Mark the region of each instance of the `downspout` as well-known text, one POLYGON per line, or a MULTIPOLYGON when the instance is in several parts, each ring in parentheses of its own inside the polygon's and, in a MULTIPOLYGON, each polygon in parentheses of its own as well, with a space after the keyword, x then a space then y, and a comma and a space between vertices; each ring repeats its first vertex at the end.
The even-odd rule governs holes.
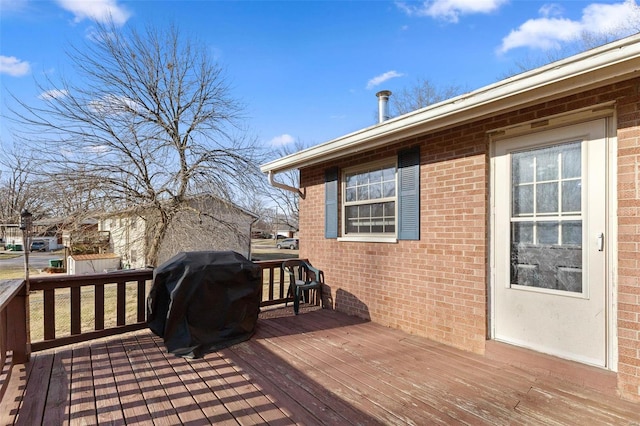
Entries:
POLYGON ((305 194, 298 188, 297 188, 275 181, 273 171, 269 171, 268 173, 268 177, 269 183, 271 186, 286 190, 291 192, 296 193, 303 199, 305 198, 305 194))

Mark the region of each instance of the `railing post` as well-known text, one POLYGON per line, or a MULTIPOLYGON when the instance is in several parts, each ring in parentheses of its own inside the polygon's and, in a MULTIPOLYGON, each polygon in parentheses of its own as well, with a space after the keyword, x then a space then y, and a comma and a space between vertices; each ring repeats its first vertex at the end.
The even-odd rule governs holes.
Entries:
POLYGON ((7 345, 13 352, 14 362, 18 364, 27 363, 30 359, 31 350, 30 337, 29 310, 29 297, 26 282, 23 282, 21 288, 17 294, 9 303, 7 307, 7 319, 11 325, 7 331, 7 345))

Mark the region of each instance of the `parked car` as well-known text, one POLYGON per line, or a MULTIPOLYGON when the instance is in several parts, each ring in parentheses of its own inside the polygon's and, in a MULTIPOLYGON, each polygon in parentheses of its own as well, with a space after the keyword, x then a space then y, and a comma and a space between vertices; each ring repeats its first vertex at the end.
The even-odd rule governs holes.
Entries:
POLYGON ((299 240, 296 238, 287 238, 277 243, 277 248, 280 249, 286 248, 293 249, 298 249, 299 247, 299 240))
POLYGON ((36 251, 46 251, 46 243, 43 241, 33 241, 30 246, 30 250, 31 252, 36 251))

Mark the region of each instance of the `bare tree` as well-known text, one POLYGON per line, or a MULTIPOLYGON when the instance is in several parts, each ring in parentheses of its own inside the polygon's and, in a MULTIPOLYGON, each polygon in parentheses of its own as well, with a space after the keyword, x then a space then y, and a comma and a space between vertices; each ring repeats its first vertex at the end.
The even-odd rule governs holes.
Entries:
POLYGON ((228 200, 256 177, 259 151, 254 139, 247 138, 240 126, 242 104, 232 97, 222 68, 209 57, 207 47, 184 37, 176 27, 161 29, 150 27, 141 32, 134 29, 121 30, 113 24, 96 24, 94 36, 82 46, 72 46, 67 55, 77 75, 71 79, 63 78, 37 83, 42 93, 40 105, 31 105, 14 98, 21 107, 12 111, 16 119, 29 134, 22 132, 35 153, 42 153, 43 166, 50 175, 82 189, 87 198, 85 206, 110 211, 138 209, 154 219, 147 222, 147 264, 156 265, 160 246, 169 226, 180 211, 189 208, 189 196, 206 188, 213 195, 228 200))
POLYGON ((435 86, 432 82, 425 78, 419 77, 411 86, 403 88, 400 92, 394 92, 390 99, 389 104, 392 116, 402 115, 453 97, 458 95, 466 91, 463 87, 455 85, 440 87, 435 86))
POLYGON ((0 223, 6 224, 19 222, 20 214, 22 210, 26 208, 30 210, 39 210, 43 202, 41 197, 39 197, 40 191, 36 190, 38 183, 33 179, 36 171, 34 166, 34 162, 23 156, 12 147, 2 146, 3 155, 0 159, 0 223))

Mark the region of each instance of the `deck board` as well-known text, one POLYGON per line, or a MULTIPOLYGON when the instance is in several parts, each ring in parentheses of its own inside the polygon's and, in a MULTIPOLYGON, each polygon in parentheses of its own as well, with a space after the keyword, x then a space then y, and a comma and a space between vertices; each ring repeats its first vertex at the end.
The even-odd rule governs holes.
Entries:
POLYGON ((161 339, 144 330, 33 354, 31 362, 16 369, 0 407, 0 424, 63 424, 244 425, 267 424, 281 426, 297 424, 419 425, 430 424, 509 425, 640 425, 640 405, 619 399, 614 395, 567 381, 551 375, 463 351, 332 311, 304 307, 299 316, 293 316, 289 308, 265 311, 261 316, 256 333, 250 340, 194 360, 183 359, 167 353, 161 339))

